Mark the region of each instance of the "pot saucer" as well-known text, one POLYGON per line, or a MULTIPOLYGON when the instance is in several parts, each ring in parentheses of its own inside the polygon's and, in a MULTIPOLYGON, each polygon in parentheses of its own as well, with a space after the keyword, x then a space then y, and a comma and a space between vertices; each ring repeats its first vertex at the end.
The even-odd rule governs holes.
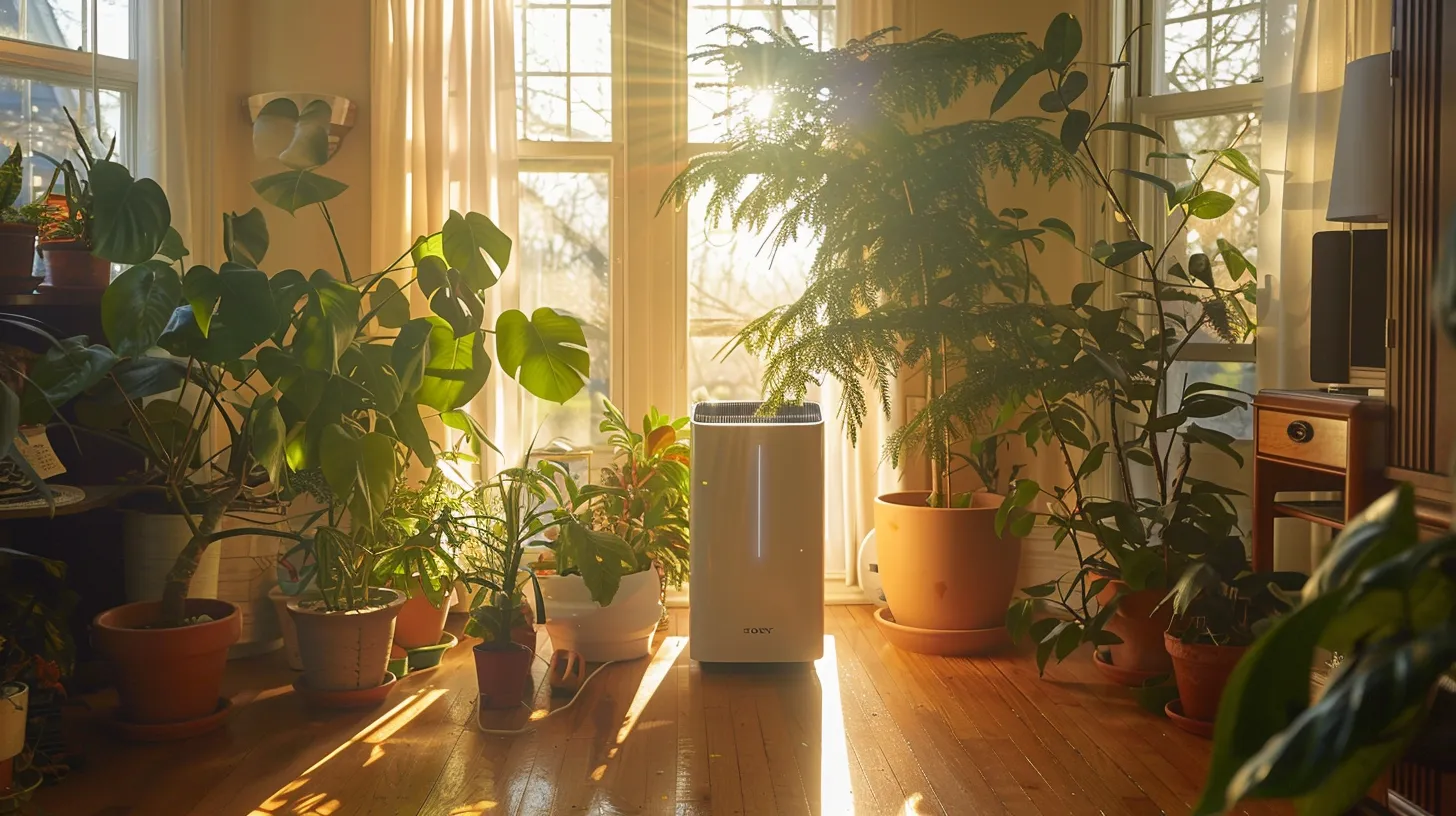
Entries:
POLYGON ((108 714, 109 725, 121 737, 128 740, 142 742, 159 742, 185 739, 207 733, 216 729, 224 724, 232 706, 230 699, 220 698, 216 709, 211 713, 201 718, 186 721, 156 724, 141 724, 124 721, 117 716, 117 709, 108 714))
POLYGON ((372 688, 343 690, 319 690, 308 687, 301 676, 294 681, 293 688, 311 706, 333 709, 359 709, 377 706, 386 698, 396 682, 396 675, 391 672, 386 672, 383 683, 372 688))
POLYGON ((442 634, 440 642, 432 646, 420 647, 406 650, 408 671, 416 671, 437 667, 440 663, 445 653, 459 643, 458 637, 447 631, 442 634))
POLYGON ((1205 738, 1212 738, 1214 730, 1214 723, 1191 719, 1182 714, 1181 699, 1174 699, 1166 704, 1164 708, 1165 713, 1174 725, 1187 732, 1205 738))
POLYGON ((895 622, 891 609, 884 607, 875 609, 874 618, 881 632, 890 643, 898 648, 915 653, 952 656, 978 655, 995 652, 1009 645, 1010 639, 1007 630, 1000 626, 988 629, 952 630, 925 629, 907 626, 895 622))
POLYGON ((1170 672, 1156 671, 1146 671, 1120 667, 1105 661, 1100 650, 1093 650, 1093 662, 1106 678, 1117 684, 1136 688, 1145 686, 1150 682, 1167 676, 1170 672))

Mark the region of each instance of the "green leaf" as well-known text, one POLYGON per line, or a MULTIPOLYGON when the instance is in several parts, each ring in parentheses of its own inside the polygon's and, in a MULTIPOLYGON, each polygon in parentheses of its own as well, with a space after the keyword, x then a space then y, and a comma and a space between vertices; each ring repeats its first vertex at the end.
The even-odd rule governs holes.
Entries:
POLYGON ((1252 276, 1257 275, 1257 267, 1246 258, 1242 251, 1223 238, 1217 238, 1217 252, 1223 260, 1232 280, 1237 281, 1247 272, 1252 276))
POLYGON ((264 272, 225 262, 218 272, 216 284, 219 292, 216 314, 212 317, 206 342, 196 355, 204 361, 221 364, 247 356, 274 333, 282 320, 269 279, 264 272))
POLYGON ((1076 284, 1073 288, 1071 296, 1071 302, 1074 308, 1080 309, 1088 303, 1095 292, 1102 284, 1101 280, 1076 284))
POLYGON ((370 310, 374 312, 380 326, 384 328, 400 328, 410 320, 410 309, 408 297, 392 279, 385 277, 380 280, 370 292, 369 296, 370 310))
MULTIPOLYGON (((452 328, 437 316, 413 320, 401 331, 400 340, 405 339, 405 330, 412 332, 407 349, 413 345, 414 326, 428 325, 428 360, 419 386, 414 395, 418 402, 442 412, 462 407, 477 394, 488 378, 491 362, 485 350, 482 334, 476 333, 456 339, 452 328)), ((402 383, 408 373, 396 364, 402 383)))
POLYGON ((174 261, 180 261, 190 253, 181 236, 175 228, 169 226, 162 243, 157 249, 157 256, 174 261))
POLYGON ((171 212, 166 196, 159 185, 151 179, 134 179, 125 166, 111 161, 99 160, 89 170, 89 180, 92 194, 91 233, 93 254, 110 261, 123 264, 140 264, 150 260, 156 255, 170 228, 171 212))
POLYGON ((270 240, 265 217, 260 209, 255 207, 244 213, 227 213, 223 214, 224 239, 224 250, 228 261, 251 268, 259 268, 268 249, 270 240))
POLYGON ((480 213, 470 212, 463 216, 452 210, 441 232, 441 245, 445 261, 462 275, 467 286, 474 292, 480 292, 493 286, 508 267, 512 245, 511 239, 488 218, 480 213))
POLYGON ((275 158, 292 168, 307 169, 319 166, 328 161, 328 138, 332 113, 331 106, 326 100, 316 99, 308 103, 301 112, 291 99, 280 97, 269 101, 259 112, 254 122, 253 137, 254 152, 261 158, 275 158))
POLYGON ((529 319, 520 310, 510 310, 502 313, 496 324, 496 344, 498 360, 508 375, 516 379, 534 396, 563 404, 583 387, 589 372, 589 361, 584 333, 579 323, 573 318, 559 314, 550 308, 543 307, 535 310, 529 319))
POLYGON ((391 364, 391 347, 376 343, 349 349, 341 359, 341 368, 352 366, 353 371, 349 378, 369 392, 372 408, 385 415, 392 415, 400 405, 403 398, 401 383, 391 364))
POLYGON ((409 321, 400 330, 391 348, 392 365, 400 380, 403 393, 412 394, 419 389, 423 380, 433 326, 428 317, 409 321))
POLYGON ((1040 486, 1036 481, 1029 479, 1018 479, 1011 487, 998 509, 995 519, 995 530, 998 536, 1003 535, 1009 518, 1013 512, 1031 503, 1040 492, 1040 486))
POLYGON ((1118 168, 1116 171, 1153 185, 1164 191, 1171 209, 1176 191, 1176 187, 1173 182, 1154 174, 1141 171, 1118 168))
POLYGON ((1188 272, 1191 277, 1209 288, 1215 288, 1216 284, 1213 277, 1211 261, 1206 254, 1196 253, 1189 258, 1188 272))
POLYGON ((183 287, 176 271, 164 261, 149 260, 124 271, 104 291, 101 304, 101 317, 104 331, 115 352, 124 357, 138 356, 153 348, 182 298, 183 287))
POLYGON ((1063 147, 1068 153, 1076 153, 1087 135, 1091 122, 1091 116, 1087 111, 1078 109, 1070 109, 1064 119, 1060 131, 1060 140, 1063 147))
POLYGON ((1069 242, 1075 244, 1076 239, 1074 231, 1067 222, 1057 218, 1045 218, 1038 225, 1069 242))
POLYGON ((101 380, 119 360, 111 349, 98 345, 86 345, 83 338, 72 337, 62 340, 33 363, 28 374, 28 381, 20 394, 21 400, 20 424, 43 424, 50 419, 54 411, 101 380))
POLYGON ((635 563, 635 555, 625 541, 613 534, 595 531, 577 522, 570 521, 561 527, 557 546, 559 551, 570 553, 572 562, 579 570, 593 600, 603 606, 610 604, 618 591, 622 574, 635 563))
POLYGON ((1144 241, 1134 240, 1123 240, 1112 244, 1112 250, 1111 254, 1101 259, 1101 263, 1108 268, 1115 268, 1145 252, 1152 250, 1152 246, 1144 241))
POLYGON ((328 201, 348 190, 348 185, 307 170, 291 170, 257 179, 252 182, 252 186, 259 196, 269 203, 293 214, 300 208, 328 201))
POLYGON ((269 394, 254 399, 249 427, 252 438, 251 452, 255 460, 268 474, 270 482, 276 487, 280 484, 282 471, 285 463, 286 428, 274 397, 269 394))
POLYGON ((1257 186, 1261 184, 1261 180, 1258 171, 1254 169, 1245 154, 1235 148, 1230 147, 1217 152, 1215 161, 1257 186))
POLYGON ((182 296, 192 308, 192 313, 203 338, 208 336, 211 322, 217 303, 221 296, 221 287, 218 273, 210 268, 202 265, 193 265, 182 278, 182 296))
MULTIPOLYGON (((0 206, 12 206, 16 201, 22 188, 22 169, 23 155, 20 143, 18 141, 4 163, 0 167, 0 206)), ((8 444, 12 434, 5 438, 4 444, 8 444)))
POLYGON ((357 329, 360 315, 361 293, 354 287, 334 280, 325 270, 319 269, 308 280, 312 290, 298 322, 298 327, 293 344, 300 362, 306 367, 337 374, 339 359, 352 342, 357 329))
MULTIPOLYGON (((1097 131, 1109 131, 1124 132, 1152 139, 1160 143, 1166 141, 1156 130, 1140 124, 1130 122, 1110 121, 1099 125, 1092 130, 1097 131)), ((1180 154, 1169 154, 1174 157, 1180 154)))
POLYGON ((1063 70, 1075 60, 1082 46, 1083 36, 1080 24, 1076 17, 1071 14, 1063 12, 1054 17, 1044 34, 1043 51, 1046 55, 1049 67, 1058 71, 1063 70))
POLYGON ((473 453, 479 457, 482 453, 482 447, 488 447, 500 454, 500 450, 490 439, 486 430, 475 418, 465 411, 459 409, 442 413, 438 416, 446 426, 462 432, 470 442, 473 453))
POLYGON ((1083 351, 1097 363, 1107 374, 1110 379, 1118 384, 1125 391, 1131 390, 1132 385, 1131 378, 1120 362, 1096 347, 1089 345, 1083 345, 1083 351))
POLYGON ((1080 71, 1072 71, 1066 75, 1056 90, 1050 91, 1043 95, 1039 101, 1039 105, 1044 112, 1053 113, 1065 110, 1079 98, 1086 90, 1088 86, 1088 78, 1086 74, 1080 71))
POLYGON ((1173 159, 1191 162, 1195 160, 1195 156, 1185 152, 1174 152, 1154 151, 1148 153, 1145 160, 1145 164, 1155 158, 1164 159, 1173 159))
POLYGON ((998 89, 991 103, 990 112, 994 114, 1012 99, 1030 79, 1038 75, 1048 67, 1047 59, 1044 52, 1037 51, 1025 62, 1020 65, 1009 74, 998 89))
POLYGON ((1183 202, 1191 216, 1206 220, 1211 220, 1219 218, 1231 210, 1235 203, 1234 199, 1225 193, 1215 190, 1206 190, 1183 202))
POLYGON ((1312 574, 1303 589, 1303 600, 1307 604, 1316 598, 1347 586, 1366 571, 1398 555, 1416 541, 1417 524, 1413 488, 1408 484, 1403 484, 1379 498, 1346 524, 1312 574))
POLYGON ((405 398, 390 416, 398 437, 415 455, 424 467, 431 468, 435 466, 436 459, 432 443, 419 412, 419 405, 412 398, 405 398))
POLYGON ((449 283, 448 274, 448 267, 442 257, 434 255, 423 255, 417 261, 417 275, 416 282, 420 291, 428 297, 447 287, 449 283))

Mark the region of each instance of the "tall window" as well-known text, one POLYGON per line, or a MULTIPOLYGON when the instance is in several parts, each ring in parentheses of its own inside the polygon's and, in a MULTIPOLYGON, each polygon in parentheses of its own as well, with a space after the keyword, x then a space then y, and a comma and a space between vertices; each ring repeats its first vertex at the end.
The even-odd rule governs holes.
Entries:
POLYGON ((127 162, 132 154, 137 75, 133 0, 0 0, 0 137, 6 153, 19 141, 25 156, 26 198, 44 194, 55 167, 47 158, 74 158, 76 144, 64 112, 68 109, 95 144, 107 144, 114 136, 118 155, 127 162))
MULTIPOLYGON (((1146 32, 1143 69, 1132 105, 1136 119, 1162 133, 1169 143, 1159 150, 1176 153, 1228 146, 1237 137, 1237 146, 1257 168, 1260 164, 1261 57, 1264 38, 1264 3, 1233 0, 1150 0, 1152 18, 1146 32)), ((1222 167, 1215 167, 1204 180, 1205 186, 1231 195, 1237 205, 1216 221, 1192 221, 1180 256, 1203 252, 1215 260, 1214 271, 1224 285, 1234 285, 1219 258, 1215 239, 1224 238, 1243 250, 1251 263, 1258 264, 1259 187, 1222 167)), ((1255 391, 1254 342, 1232 343, 1205 331, 1189 344, 1173 373, 1173 383, 1209 380, 1251 392, 1255 391)), ((1180 159, 1151 159, 1158 173, 1176 182, 1188 181, 1204 164, 1189 165, 1180 159)), ((1251 438, 1253 417, 1245 410, 1214 420, 1215 427, 1238 438, 1251 438)), ((1144 211, 1150 213, 1161 203, 1149 201, 1144 211)), ((1182 388, 1173 388, 1169 399, 1177 400, 1182 388)), ((1239 283, 1250 283, 1247 274, 1239 283)))
POLYGON ((566 307, 584 323, 592 360, 589 386, 564 407, 536 404, 526 421, 541 424, 540 442, 560 437, 576 445, 596 443, 602 397, 643 410, 648 402, 676 412, 698 399, 748 399, 760 396, 761 365, 742 349, 723 355, 724 345, 750 320, 800 294, 814 249, 808 242, 768 252, 762 236, 737 233, 726 224, 709 228, 701 197, 679 213, 658 210, 659 199, 674 174, 693 155, 722 148, 728 92, 714 66, 685 58, 704 47, 725 42, 724 24, 791 32, 818 49, 835 44, 836 4, 829 0, 516 0, 518 133, 521 139, 521 214, 517 256, 524 306, 566 307), (643 320, 674 334, 665 343, 661 332, 642 331, 643 320))

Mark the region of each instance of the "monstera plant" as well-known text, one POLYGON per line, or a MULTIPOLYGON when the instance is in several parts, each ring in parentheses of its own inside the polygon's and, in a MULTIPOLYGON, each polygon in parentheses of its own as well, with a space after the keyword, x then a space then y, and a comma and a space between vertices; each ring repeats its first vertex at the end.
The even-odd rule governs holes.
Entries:
MULTIPOLYGON (((184 247, 169 254, 158 247, 112 282, 102 301, 102 320, 121 372, 85 397, 84 413, 103 430, 128 438, 146 451, 148 467, 141 476, 187 523, 190 535, 168 574, 161 605, 135 604, 102 615, 99 639, 121 661, 140 627, 219 626, 218 657, 226 651, 228 626, 235 639, 237 609, 221 602, 187 598, 188 586, 206 549, 228 535, 263 534, 314 539, 319 558, 320 586, 347 609, 374 603, 367 577, 388 538, 380 520, 399 476, 413 459, 431 467, 437 459, 429 427, 437 422, 483 442, 482 427, 464 409, 485 383, 491 368, 488 337, 504 370, 536 395, 561 401, 582 387, 587 366, 584 337, 578 323, 547 308, 501 313, 492 329, 485 324, 484 297, 509 264, 511 241, 484 214, 452 212, 439 231, 420 237, 386 269, 356 275, 346 258, 327 204, 348 188, 318 171, 330 159, 328 103, 316 100, 301 111, 288 99, 270 102, 256 120, 254 151, 274 156, 287 169, 253 182, 262 199, 292 214, 316 207, 339 253, 339 271, 261 270, 270 245, 265 218, 258 209, 223 216, 225 261, 217 267, 186 264, 184 247), (326 505, 309 530, 222 528, 221 518, 242 498, 288 498, 309 491, 326 505), (410 301, 428 303, 431 315, 411 317, 410 301)), ((129 706, 133 720, 186 720, 206 716, 216 700, 196 693, 190 711, 129 706)), ((152 658, 122 690, 153 695, 170 693, 155 677, 169 670, 152 658)), ((97 185, 96 208, 128 209, 127 197, 97 185)))

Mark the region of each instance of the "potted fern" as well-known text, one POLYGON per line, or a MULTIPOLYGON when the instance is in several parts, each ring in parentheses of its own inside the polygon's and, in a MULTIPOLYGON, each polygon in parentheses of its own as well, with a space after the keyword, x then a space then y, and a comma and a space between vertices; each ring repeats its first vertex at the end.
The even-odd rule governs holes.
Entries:
POLYGON ((545 625, 555 648, 573 650, 592 663, 646 657, 663 611, 663 586, 681 587, 687 577, 689 537, 688 515, 690 450, 683 435, 688 418, 671 418, 653 409, 643 418, 639 433, 610 401, 604 401, 602 427, 613 450, 613 462, 602 470, 597 485, 578 485, 566 469, 552 462, 543 463, 555 477, 550 484, 561 507, 581 519, 582 530, 567 529, 550 544, 554 558, 535 566, 548 611, 545 625))
POLYGON ((845 394, 840 418, 852 442, 871 409, 892 413, 890 384, 906 370, 925 379, 927 403, 887 440, 883 456, 898 467, 918 458, 930 464, 930 490, 883 495, 875 503, 876 536, 885 595, 898 626, 932 634, 933 648, 964 650, 1000 645, 1002 613, 1014 590, 1024 522, 999 532, 992 527, 1001 497, 951 483, 966 466, 954 447, 990 431, 989 415, 978 407, 963 408, 960 375, 980 353, 979 305, 989 300, 1024 300, 1040 293, 1015 245, 997 240, 1003 220, 990 203, 985 180, 995 172, 1050 183, 1078 176, 1079 165, 1035 119, 937 121, 971 86, 1003 80, 1030 56, 1033 47, 1018 34, 994 34, 961 38, 939 31, 905 43, 890 43, 883 31, 833 50, 817 52, 791 34, 727 27, 730 44, 704 49, 692 58, 722 64, 730 87, 729 146, 694 158, 667 191, 662 203, 681 207, 692 195, 707 194, 709 218, 768 233, 773 247, 809 233, 819 243, 801 298, 752 321, 734 343, 764 358, 765 412, 803 398, 822 377, 832 378, 845 394), (971 645, 933 637, 948 630, 970 635, 971 645), (772 98, 768 111, 755 101, 772 98))

